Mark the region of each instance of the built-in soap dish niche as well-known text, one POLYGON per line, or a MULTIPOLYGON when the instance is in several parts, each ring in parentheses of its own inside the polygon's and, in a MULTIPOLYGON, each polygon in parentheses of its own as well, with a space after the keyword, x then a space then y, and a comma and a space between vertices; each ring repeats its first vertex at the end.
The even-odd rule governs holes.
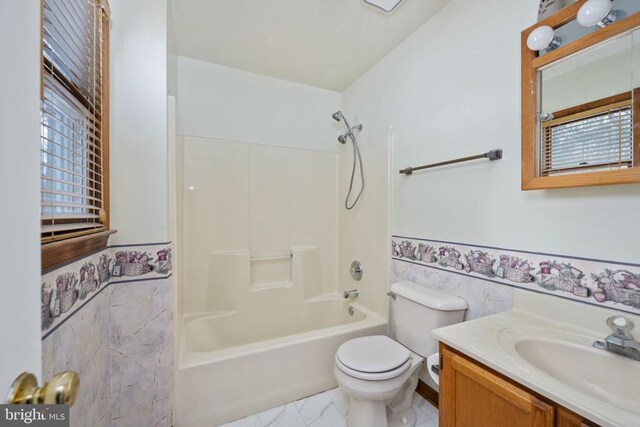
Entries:
POLYGON ((282 254, 262 255, 252 255, 250 259, 250 281, 251 287, 255 290, 264 290, 276 288, 291 287, 292 283, 293 253, 290 252, 282 254))

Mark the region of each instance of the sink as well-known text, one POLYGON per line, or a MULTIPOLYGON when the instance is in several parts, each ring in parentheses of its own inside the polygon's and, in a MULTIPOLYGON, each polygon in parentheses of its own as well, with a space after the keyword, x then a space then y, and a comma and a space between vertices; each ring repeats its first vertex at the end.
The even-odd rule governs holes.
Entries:
POLYGON ((640 362, 596 348, 591 345, 596 338, 552 330, 528 328, 509 328, 500 333, 499 340, 506 350, 532 367, 579 392, 589 395, 601 401, 605 401, 618 408, 640 415, 640 362))

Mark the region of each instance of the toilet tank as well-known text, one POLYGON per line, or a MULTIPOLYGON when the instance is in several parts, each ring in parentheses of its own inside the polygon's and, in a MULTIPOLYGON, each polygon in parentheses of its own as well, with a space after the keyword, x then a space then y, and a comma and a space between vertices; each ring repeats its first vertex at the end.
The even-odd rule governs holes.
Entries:
POLYGON ((467 304, 462 298, 434 290, 410 281, 404 281, 391 284, 391 294, 396 297, 391 299, 391 337, 414 352, 426 358, 428 356, 438 351, 438 341, 430 335, 432 330, 438 328, 462 322, 467 304))

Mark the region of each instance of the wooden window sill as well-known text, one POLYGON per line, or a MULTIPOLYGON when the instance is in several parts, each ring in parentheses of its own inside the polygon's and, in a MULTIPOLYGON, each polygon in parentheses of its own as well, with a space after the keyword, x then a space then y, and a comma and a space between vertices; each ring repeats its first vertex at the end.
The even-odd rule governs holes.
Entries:
POLYGON ((106 248, 110 236, 118 231, 116 230, 109 230, 101 232, 45 244, 41 246, 42 261, 41 266, 43 272, 59 265, 88 255, 92 253, 106 248))

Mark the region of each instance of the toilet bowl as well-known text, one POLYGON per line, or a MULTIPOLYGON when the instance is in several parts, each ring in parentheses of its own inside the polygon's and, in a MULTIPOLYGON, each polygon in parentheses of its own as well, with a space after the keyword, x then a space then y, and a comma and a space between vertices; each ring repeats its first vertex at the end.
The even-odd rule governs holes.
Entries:
POLYGON ((395 339, 382 335, 356 338, 343 343, 335 354, 334 375, 342 392, 350 398, 350 404, 347 420, 348 427, 414 427, 416 422, 416 415, 412 405, 412 398, 418 382, 421 367, 426 357, 436 352, 438 343, 431 335, 431 329, 462 322, 467 305, 465 301, 458 297, 433 290, 409 281, 404 281, 392 284, 390 293, 392 297, 390 326, 395 339))
POLYGON ((350 427, 366 426, 370 427, 405 426, 414 426, 416 417, 412 404, 413 392, 417 385, 419 371, 424 359, 386 336, 372 336, 353 339, 343 344, 336 352, 334 374, 340 388, 350 399, 350 406, 346 421, 350 427))

